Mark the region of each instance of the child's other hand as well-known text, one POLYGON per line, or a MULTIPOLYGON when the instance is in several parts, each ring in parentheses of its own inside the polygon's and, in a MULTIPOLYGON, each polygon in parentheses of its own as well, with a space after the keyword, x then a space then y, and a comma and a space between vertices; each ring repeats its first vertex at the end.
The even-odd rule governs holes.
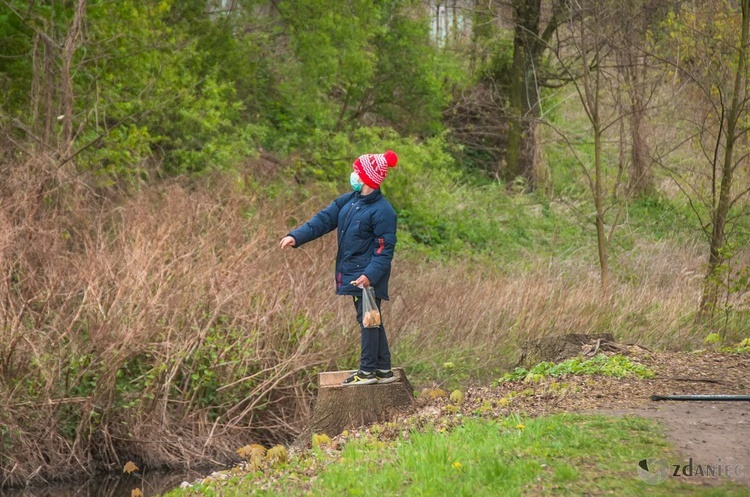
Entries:
POLYGON ((294 247, 296 243, 295 239, 291 236, 286 236, 280 240, 280 248, 285 249, 283 248, 290 247, 294 247))
POLYGON ((368 278, 364 275, 361 275, 360 277, 350 283, 353 285, 359 287, 368 287, 370 286, 370 282, 368 278))

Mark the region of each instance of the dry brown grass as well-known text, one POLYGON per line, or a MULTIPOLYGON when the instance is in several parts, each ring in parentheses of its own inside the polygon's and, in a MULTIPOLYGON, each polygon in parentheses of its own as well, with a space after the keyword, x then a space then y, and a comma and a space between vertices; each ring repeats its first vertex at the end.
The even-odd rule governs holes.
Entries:
MULTIPOLYGON (((333 297, 334 236, 295 250, 281 251, 277 246, 290 218, 303 219, 328 201, 317 197, 299 206, 291 196, 270 201, 221 179, 210 188, 175 183, 149 187, 115 202, 103 200, 90 189, 64 176, 49 161, 38 159, 4 167, 0 211, 0 402, 0 484, 21 484, 39 478, 58 478, 100 468, 118 468, 130 458, 141 466, 176 465, 225 461, 236 448, 252 441, 283 442, 301 431, 309 414, 319 369, 356 366, 359 341, 350 300, 333 297)), ((553 333, 613 331, 626 341, 667 348, 682 347, 675 339, 685 338, 681 322, 694 308, 700 290, 698 249, 664 244, 641 245, 618 261, 624 273, 633 275, 615 284, 607 298, 601 297, 598 272, 574 259, 533 261, 534 269, 511 275, 492 270, 470 269, 458 262, 449 266, 427 264, 397 251, 392 282, 393 301, 385 307, 385 319, 396 363, 409 369, 412 361, 435 365, 459 352, 488 367, 509 367, 514 349, 523 340, 553 333)))
POLYGON ((515 359, 516 348, 525 340, 554 334, 613 332, 620 340, 668 350, 682 349, 696 342, 695 330, 685 324, 696 307, 700 294, 700 247, 653 243, 640 245, 619 259, 620 272, 630 276, 614 283, 606 296, 602 294, 597 267, 580 266, 574 261, 535 261, 532 269, 519 274, 499 275, 492 271, 477 271, 470 273, 460 266, 436 268, 410 267, 396 275, 394 286, 400 289, 393 305, 392 332, 397 338, 410 338, 436 368, 456 355, 465 357, 473 353, 481 367, 509 367, 515 359))

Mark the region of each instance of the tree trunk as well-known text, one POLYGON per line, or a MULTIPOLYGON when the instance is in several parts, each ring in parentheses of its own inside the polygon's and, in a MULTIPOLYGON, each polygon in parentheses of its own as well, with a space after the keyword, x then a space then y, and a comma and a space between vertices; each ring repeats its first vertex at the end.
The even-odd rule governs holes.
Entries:
POLYGON ((440 29, 441 25, 440 20, 440 4, 441 0, 435 0, 435 18, 436 40, 436 45, 440 47, 440 29))
POLYGON ((444 0, 443 25, 444 23, 443 40, 443 45, 447 47, 448 46, 450 30, 450 20, 448 14, 448 7, 447 0, 444 0))
POLYGON ((331 437, 337 436, 347 428, 353 428, 385 420, 394 412, 409 406, 414 400, 413 389, 402 368, 394 368, 393 371, 397 378, 395 382, 384 384, 342 386, 342 381, 355 371, 344 371, 320 373, 318 394, 315 406, 308 426, 293 444, 296 448, 310 445, 312 434, 325 434, 331 437))
POLYGON ((72 69, 73 58, 78 45, 79 38, 81 37, 82 25, 86 9, 86 0, 78 0, 73 18, 63 45, 61 55, 61 87, 62 113, 62 131, 60 151, 63 157, 67 157, 71 154, 74 136, 73 135, 74 96, 72 74, 72 69))
POLYGON ((523 178, 526 188, 533 190, 536 186, 536 171, 538 154, 535 129, 539 114, 538 99, 539 101, 536 73, 541 57, 543 46, 538 43, 541 6, 541 0, 513 0, 514 32, 514 47, 512 71, 510 80, 509 103, 511 117, 504 171, 500 171, 502 177, 507 181, 511 182, 518 178, 523 178))
POLYGON ((509 105, 510 121, 504 167, 498 170, 499 176, 510 182, 522 177, 526 190, 533 190, 543 186, 549 175, 549 170, 542 170, 538 140, 537 127, 541 114, 539 98, 539 85, 541 64, 544 52, 559 23, 558 3, 553 2, 552 16, 542 32, 540 28, 541 0, 513 0, 514 40, 513 64, 511 69, 509 95, 509 105))
POLYGON ((635 197, 649 195, 655 191, 654 182, 648 148, 648 146, 645 136, 645 128, 644 123, 645 113, 640 103, 635 103, 631 111, 630 121, 631 141, 631 170, 628 187, 629 194, 635 197))
MULTIPOLYGON (((600 49, 602 41, 598 33, 588 34, 581 21, 580 32, 580 52, 581 56, 583 93, 581 97, 583 104, 592 127, 594 138, 594 177, 589 176, 590 187, 594 198, 595 210, 595 224, 597 235, 597 246, 601 272, 601 286, 604 293, 608 292, 609 280, 608 253, 608 238, 605 232, 605 219, 604 200, 605 192, 604 177, 602 169, 602 125, 600 112, 601 71, 597 68, 593 69, 593 74, 587 55, 591 49, 594 61, 600 61, 600 49), (593 45, 589 47, 589 36, 593 37, 593 45)), ((593 17, 594 26, 598 26, 598 10, 593 17)))
MULTIPOLYGON (((725 244, 725 229, 731 201, 731 192, 734 168, 734 148, 737 138, 735 134, 744 102, 745 88, 747 83, 745 72, 748 37, 748 33, 750 26, 750 0, 742 0, 742 23, 740 44, 731 105, 727 113, 726 134, 726 142, 721 170, 722 174, 718 202, 712 214, 712 222, 713 226, 710 242, 708 268, 704 283, 704 288, 699 311, 699 317, 704 318, 712 314, 717 302, 720 283, 719 278, 720 268, 726 257, 722 254, 725 244)), ((720 135, 717 140, 721 139, 720 135)))
POLYGON ((40 148, 53 147, 52 138, 57 115, 56 92, 57 71, 55 65, 56 48, 53 41, 48 37, 37 32, 34 38, 33 53, 31 94, 30 103, 30 118, 31 128, 39 141, 40 148))
POLYGON ((648 146, 645 134, 645 124, 646 112, 643 94, 643 87, 645 76, 645 65, 637 55, 629 53, 627 57, 628 64, 625 69, 628 82, 628 91, 630 99, 629 117, 631 141, 631 168, 628 187, 628 193, 633 196, 643 196, 653 193, 655 189, 648 146))
POLYGON ((603 201, 604 194, 601 157, 601 132, 597 124, 594 129, 595 165, 595 190, 594 195, 596 214, 595 222, 597 235, 597 245, 601 271, 601 285, 605 292, 608 288, 609 280, 608 255, 608 240, 605 231, 605 225, 603 201))
POLYGON ((618 66, 618 70, 621 74, 625 84, 625 92, 628 97, 628 106, 622 110, 628 117, 630 145, 629 151, 630 161, 627 189, 628 195, 637 197, 651 194, 655 191, 651 160, 646 135, 647 104, 646 99, 648 70, 645 52, 649 27, 657 22, 658 1, 652 0, 626 0, 621 4, 625 14, 622 19, 617 21, 613 29, 622 33, 622 38, 616 41, 618 66))
POLYGON ((472 78, 474 77, 477 67, 481 67, 485 64, 486 56, 485 51, 479 49, 480 45, 480 41, 486 41, 491 35, 492 31, 490 27, 494 17, 493 13, 491 0, 474 0, 473 4, 471 26, 472 47, 469 56, 469 73, 472 78))
POLYGON ((453 39, 454 43, 457 43, 459 39, 459 26, 457 14, 457 0, 453 0, 452 9, 452 19, 453 39))

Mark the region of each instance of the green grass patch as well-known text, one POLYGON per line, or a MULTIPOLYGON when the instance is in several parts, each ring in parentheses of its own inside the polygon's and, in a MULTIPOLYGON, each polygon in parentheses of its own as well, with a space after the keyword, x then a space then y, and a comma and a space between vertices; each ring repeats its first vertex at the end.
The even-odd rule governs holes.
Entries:
POLYGON ((600 354, 590 359, 584 360, 580 358, 573 358, 557 364, 550 362, 541 362, 529 370, 521 367, 515 368, 513 372, 507 373, 498 381, 502 382, 519 381, 538 381, 547 376, 559 377, 565 375, 600 375, 621 378, 628 376, 636 376, 640 378, 654 378, 654 372, 642 365, 633 361, 626 356, 618 355, 609 356, 600 354))
POLYGON ((388 444, 370 436, 353 440, 339 453, 318 448, 293 460, 273 475, 251 474, 246 477, 172 492, 169 496, 206 495, 216 496, 265 495, 433 496, 452 495, 471 496, 573 494, 652 495, 660 496, 685 495, 746 495, 746 488, 729 484, 709 489, 684 484, 670 478, 660 484, 652 486, 640 481, 636 471, 638 460, 654 457, 676 458, 653 422, 637 417, 613 417, 562 414, 548 417, 524 420, 517 417, 494 420, 467 418, 453 429, 430 425, 420 430, 412 430, 388 444))

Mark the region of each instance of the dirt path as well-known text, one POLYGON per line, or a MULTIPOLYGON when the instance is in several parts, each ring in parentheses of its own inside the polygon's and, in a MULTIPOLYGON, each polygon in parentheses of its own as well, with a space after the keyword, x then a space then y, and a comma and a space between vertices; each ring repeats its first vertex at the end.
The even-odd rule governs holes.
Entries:
MULTIPOLYGON (((750 402, 705 402, 651 401, 651 395, 708 394, 750 395, 750 354, 692 353, 653 353, 633 347, 627 355, 655 372, 654 379, 614 378, 595 376, 570 376, 563 378, 545 378, 536 383, 514 382, 501 384, 497 387, 468 389, 462 409, 470 412, 479 410, 491 416, 506 416, 513 413, 535 416, 563 412, 577 412, 641 416, 657 420, 665 427, 666 434, 679 452, 681 459, 667 461, 672 465, 688 465, 692 457, 693 477, 681 477, 687 483, 709 485, 725 482, 727 478, 709 477, 696 475, 698 463, 705 474, 707 465, 731 466, 732 473, 739 472, 732 480, 750 486, 750 402)), ((447 400, 436 399, 421 407, 428 413, 438 411, 447 400)))
POLYGON ((730 467, 734 481, 750 486, 750 402, 670 402, 656 407, 612 410, 600 409, 599 413, 622 415, 636 415, 656 420, 664 425, 668 437, 683 457, 681 460, 668 460, 671 465, 687 466, 693 460, 693 477, 683 476, 684 480, 694 479, 693 483, 702 484, 720 483, 722 478, 700 477, 696 474, 698 463, 704 468, 708 465, 730 467), (740 469, 739 474, 734 476, 736 469, 740 469))
MULTIPOLYGON (((667 436, 683 456, 683 460, 669 461, 672 465, 688 465, 692 457, 695 474, 697 465, 730 466, 733 474, 732 480, 750 486, 750 402, 702 401, 651 401, 651 395, 709 394, 725 394, 750 395, 750 355, 742 354, 657 354, 638 358, 640 362, 654 369, 657 374, 656 379, 638 382, 626 391, 613 385, 613 390, 618 392, 620 408, 608 408, 608 402, 604 401, 595 409, 601 413, 636 415, 656 420, 664 425, 667 436), (734 474, 739 469, 739 474, 734 474)), ((700 484, 710 484, 722 481, 719 477, 699 477, 695 475, 682 478, 700 484)), ((691 473, 688 467, 685 472, 691 473)))

